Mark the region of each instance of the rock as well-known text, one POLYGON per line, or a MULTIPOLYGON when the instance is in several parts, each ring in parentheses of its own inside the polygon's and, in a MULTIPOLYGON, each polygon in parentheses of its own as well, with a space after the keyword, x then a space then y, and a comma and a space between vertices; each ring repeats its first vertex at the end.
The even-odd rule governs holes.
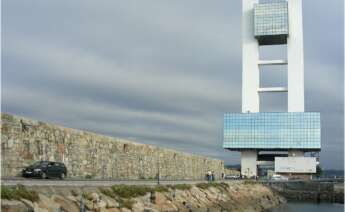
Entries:
POLYGON ((116 208, 109 208, 107 209, 102 209, 101 212, 104 212, 102 211, 107 212, 121 212, 120 209, 116 208))
POLYGON ((10 139, 9 138, 7 142, 8 148, 12 148, 15 142, 13 141, 15 140, 10 139))
POLYGON ((33 211, 34 206, 32 202, 28 200, 24 199, 19 200, 24 203, 28 208, 32 208, 33 211))
POLYGON ((129 209, 125 208, 121 208, 121 212, 133 212, 129 209))
MULTIPOLYGON (((143 212, 159 212, 160 210, 152 208, 148 208, 146 206, 143 210, 143 212)), ((162 210, 160 211, 164 211, 166 210, 162 210)))
POLYGON ((96 208, 95 205, 96 207, 95 203, 94 203, 91 201, 85 199, 83 200, 84 202, 85 208, 89 210, 93 210, 96 208))
POLYGON ((158 205, 165 203, 167 200, 167 198, 162 193, 156 192, 155 195, 155 199, 154 203, 158 205))
POLYGON ((98 209, 102 208, 106 208, 107 204, 107 202, 103 200, 101 200, 97 202, 97 207, 98 209))
POLYGON ((44 195, 40 194, 39 195, 40 201, 39 199, 38 206, 41 208, 46 209, 50 211, 57 211, 60 207, 61 206, 57 203, 53 201, 44 195))
POLYGON ((96 193, 94 192, 90 194, 91 199, 90 200, 95 202, 99 201, 99 195, 96 193))
POLYGON ((61 209, 62 209, 67 212, 79 212, 79 207, 74 202, 63 197, 59 195, 53 195, 51 198, 52 200, 60 205, 61 209))
POLYGON ((115 208, 119 207, 119 203, 115 200, 107 196, 102 196, 102 198, 106 203, 106 208, 115 208))
POLYGON ((209 203, 210 205, 210 201, 207 198, 205 193, 198 188, 196 187, 192 187, 192 189, 190 191, 191 195, 196 199, 198 200, 200 206, 201 205, 206 207, 209 203))
POLYGON ((80 196, 77 196, 70 195, 66 196, 66 198, 74 202, 78 202, 80 200, 80 196))
POLYGON ((31 210, 32 212, 33 210, 33 208, 31 206, 30 208, 28 207, 23 203, 19 201, 15 200, 8 200, 2 199, 1 202, 1 211, 4 212, 26 212, 31 210))
POLYGON ((77 204, 78 206, 79 204, 80 197, 71 196, 67 196, 66 198, 71 201, 77 204))
POLYGON ((144 204, 141 202, 137 201, 134 205, 133 203, 132 210, 134 212, 143 212, 144 208, 144 204))
MULTIPOLYGON (((159 208, 160 211, 176 211, 179 209, 169 200, 168 200, 164 194, 157 192, 156 193, 155 204, 157 208, 159 208)), ((156 209, 146 208, 150 211, 157 211, 156 209)))
POLYGON ((38 205, 39 204, 35 202, 33 203, 34 207, 34 211, 37 212, 49 212, 49 210, 44 208, 42 208, 38 205))

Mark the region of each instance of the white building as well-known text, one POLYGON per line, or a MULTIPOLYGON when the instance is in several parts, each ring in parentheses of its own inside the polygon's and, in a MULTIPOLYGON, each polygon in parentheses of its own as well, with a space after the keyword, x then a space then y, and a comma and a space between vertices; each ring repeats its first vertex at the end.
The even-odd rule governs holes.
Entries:
POLYGON ((242 23, 243 48, 242 55, 243 59, 242 68, 242 114, 228 113, 224 115, 224 148, 241 152, 241 174, 248 177, 258 176, 258 167, 275 167, 274 158, 279 156, 290 157, 299 157, 299 162, 306 160, 304 164, 308 164, 305 170, 315 170, 316 164, 309 161, 317 161, 309 158, 304 158, 305 152, 318 152, 321 148, 320 123, 320 113, 304 112, 304 61, 303 36, 302 0, 243 0, 242 23), (260 94, 266 92, 287 92, 288 100, 288 111, 280 113, 260 113, 260 94), (264 66, 287 66, 287 72, 288 82, 287 87, 261 87, 260 82, 260 75, 264 66), (287 58, 273 58, 269 60, 260 60, 259 48, 264 45, 286 45, 287 53, 287 58))

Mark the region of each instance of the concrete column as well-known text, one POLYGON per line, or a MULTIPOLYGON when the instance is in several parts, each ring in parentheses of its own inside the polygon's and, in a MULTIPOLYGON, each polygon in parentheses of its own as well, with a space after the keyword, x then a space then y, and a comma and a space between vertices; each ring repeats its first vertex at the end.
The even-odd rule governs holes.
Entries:
POLYGON ((289 24, 289 34, 287 42, 288 54, 288 112, 304 112, 304 59, 303 36, 303 29, 302 6, 302 0, 288 0, 289 24))
POLYGON ((251 112, 259 112, 259 95, 258 90, 260 81, 259 74, 259 68, 258 64, 259 58, 259 47, 258 42, 254 36, 254 14, 253 10, 254 8, 254 4, 259 2, 256 0, 242 0, 242 11, 243 9, 242 18, 242 70, 242 113, 251 112))
POLYGON ((242 176, 250 177, 255 176, 257 176, 257 151, 253 150, 254 151, 241 151, 241 172, 242 176))

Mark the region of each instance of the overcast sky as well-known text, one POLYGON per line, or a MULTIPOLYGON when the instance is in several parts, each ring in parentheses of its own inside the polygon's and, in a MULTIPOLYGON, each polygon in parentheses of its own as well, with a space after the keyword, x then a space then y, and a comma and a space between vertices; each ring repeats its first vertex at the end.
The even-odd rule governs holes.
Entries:
MULTIPOLYGON (((41 0, 2 0, 2 111, 66 126, 129 139, 135 141, 223 159, 226 164, 239 164, 239 153, 222 150, 222 121, 224 112, 241 112, 241 0, 176 0, 172 1, 162 0, 97 0, 57 0, 53 1, 41 0)), ((321 161, 323 168, 342 168, 344 152, 343 57, 343 25, 343 0, 304 0, 305 78, 305 99, 306 111, 320 111, 322 119, 322 146, 321 161)), ((261 97, 263 111, 286 111, 286 94, 267 95, 261 97)), ((268 70, 262 75, 261 84, 266 85, 285 85, 286 71, 277 71, 268 70)), ((287 54, 276 49, 262 49, 262 57, 279 59, 287 54)))

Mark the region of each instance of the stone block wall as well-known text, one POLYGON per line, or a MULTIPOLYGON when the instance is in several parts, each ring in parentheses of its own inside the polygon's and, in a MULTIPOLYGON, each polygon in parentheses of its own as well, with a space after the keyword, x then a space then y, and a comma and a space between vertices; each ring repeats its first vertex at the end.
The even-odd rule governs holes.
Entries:
POLYGON ((197 180, 204 179, 205 173, 209 170, 213 170, 218 179, 224 171, 224 164, 221 160, 204 157, 156 147, 148 145, 135 143, 127 140, 110 137, 84 131, 72 129, 29 119, 1 113, 1 171, 2 177, 18 176, 23 167, 40 160, 47 160, 64 162, 68 170, 68 177, 81 178, 88 176, 98 179, 155 179, 159 171, 161 180, 175 180, 179 179, 192 180, 197 180))
POLYGON ((224 171, 225 175, 236 176, 240 176, 240 174, 241 174, 239 170, 234 169, 230 168, 225 168, 224 171))

